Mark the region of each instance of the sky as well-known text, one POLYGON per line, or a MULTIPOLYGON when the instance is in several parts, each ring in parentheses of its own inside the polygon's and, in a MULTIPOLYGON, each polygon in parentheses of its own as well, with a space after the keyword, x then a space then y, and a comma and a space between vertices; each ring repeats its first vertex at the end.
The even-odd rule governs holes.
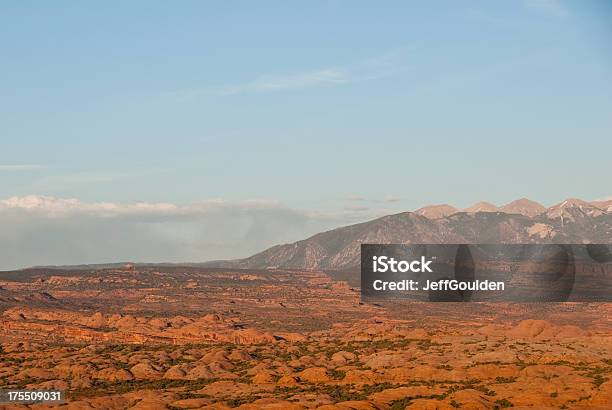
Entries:
POLYGON ((591 200, 610 197, 612 137, 612 6, 606 0, 420 1, 259 1, 154 2, 0 1, 0 225, 0 270, 42 264, 96 263, 119 260, 158 261, 196 261, 247 256, 274 244, 296 240, 323 230, 429 204, 446 203, 462 208, 482 199, 500 205, 524 196, 549 206, 571 196, 591 200))

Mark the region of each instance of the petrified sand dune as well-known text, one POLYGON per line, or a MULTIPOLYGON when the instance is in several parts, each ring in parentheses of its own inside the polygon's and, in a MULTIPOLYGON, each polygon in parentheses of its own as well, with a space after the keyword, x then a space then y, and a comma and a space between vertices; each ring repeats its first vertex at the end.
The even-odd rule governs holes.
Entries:
MULTIPOLYGON (((513 406, 519 408, 607 408, 611 398, 612 338, 608 319, 612 309, 609 304, 541 304, 533 305, 462 303, 385 303, 376 306, 360 303, 359 294, 343 283, 339 285, 323 273, 281 270, 252 272, 258 280, 244 280, 245 272, 176 269, 163 274, 156 270, 83 272, 80 279, 46 281, 47 274, 36 271, 2 283, 13 295, 4 299, 0 316, 0 384, 15 388, 66 389, 70 402, 65 408, 119 409, 194 408, 217 409, 349 409, 454 408, 492 409, 513 406), (46 301, 24 306, 14 294, 29 293, 39 286, 63 304, 46 301), (101 282, 121 284, 117 292, 97 289, 101 282), (197 284, 185 291, 187 282, 197 284)), ((47 405, 12 407, 44 409, 47 405)))

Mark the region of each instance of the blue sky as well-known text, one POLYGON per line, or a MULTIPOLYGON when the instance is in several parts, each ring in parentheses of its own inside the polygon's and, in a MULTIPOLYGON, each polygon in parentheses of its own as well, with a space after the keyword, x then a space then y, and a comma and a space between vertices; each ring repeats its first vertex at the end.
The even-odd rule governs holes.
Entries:
POLYGON ((501 202, 525 195, 550 203, 571 195, 592 198, 608 195, 605 182, 611 177, 612 91, 611 8, 604 2, 565 2, 557 1, 461 2, 316 2, 183 2, 172 7, 166 2, 101 2, 97 5, 79 2, 4 2, 0 10, 0 46, 2 50, 0 115, 3 165, 41 165, 37 170, 1 172, 0 197, 39 194, 95 200, 191 201, 212 198, 270 198, 298 206, 312 206, 344 196, 401 197, 408 208, 439 200, 465 206, 477 198, 501 202))
POLYGON ((596 199, 609 197, 612 172, 612 7, 609 2, 557 0, 384 2, 332 0, 301 2, 272 1, 122 2, 32 1, 0 2, 0 199, 35 195, 93 203, 164 202, 183 205, 215 199, 235 203, 256 199, 307 212, 388 212, 414 209, 429 203, 449 203, 462 208, 482 199, 500 204, 525 196, 549 205, 569 197, 596 199))

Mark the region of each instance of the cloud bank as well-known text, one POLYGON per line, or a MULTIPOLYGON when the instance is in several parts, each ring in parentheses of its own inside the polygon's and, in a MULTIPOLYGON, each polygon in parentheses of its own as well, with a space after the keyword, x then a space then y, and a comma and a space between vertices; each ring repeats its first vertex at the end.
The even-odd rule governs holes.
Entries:
POLYGON ((25 171, 42 169, 46 168, 46 166, 38 164, 0 164, 0 171, 25 171))
POLYGON ((364 219, 363 212, 314 213, 289 208, 275 201, 257 200, 237 201, 211 200, 185 205, 169 203, 120 203, 110 202, 88 203, 80 200, 31 195, 0 200, 0 271, 38 265, 101 263, 125 261, 148 262, 197 262, 218 259, 228 259, 248 256, 275 244, 295 241, 321 231, 364 219))

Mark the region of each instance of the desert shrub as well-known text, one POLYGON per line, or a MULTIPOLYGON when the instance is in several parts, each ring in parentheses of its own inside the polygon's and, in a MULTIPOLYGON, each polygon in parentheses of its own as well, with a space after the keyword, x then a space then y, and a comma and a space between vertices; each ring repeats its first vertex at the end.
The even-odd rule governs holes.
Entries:
POLYGON ((233 398, 226 401, 226 403, 228 406, 233 408, 238 407, 244 404, 250 403, 261 398, 262 397, 258 395, 254 395, 254 396, 241 397, 237 398, 233 398))
POLYGON ((501 384, 502 383, 512 383, 516 382, 517 378, 518 377, 503 377, 500 376, 496 377, 496 382, 501 384))
POLYGON ((512 407, 513 405, 510 401, 504 398, 505 399, 499 399, 495 401, 496 404, 494 408, 497 409, 512 407))
POLYGON ((391 401, 389 409, 392 410, 403 410, 412 403, 415 399, 432 399, 441 400, 445 397, 442 395, 425 395, 427 396, 420 395, 415 396, 410 396, 399 400, 391 401))
POLYGON ((595 376, 593 381, 594 385, 598 387, 600 386, 608 380, 608 379, 599 374, 595 376))
POLYGON ((333 379, 338 380, 342 379, 346 376, 346 372, 345 371, 333 369, 333 370, 328 371, 329 376, 333 379))

